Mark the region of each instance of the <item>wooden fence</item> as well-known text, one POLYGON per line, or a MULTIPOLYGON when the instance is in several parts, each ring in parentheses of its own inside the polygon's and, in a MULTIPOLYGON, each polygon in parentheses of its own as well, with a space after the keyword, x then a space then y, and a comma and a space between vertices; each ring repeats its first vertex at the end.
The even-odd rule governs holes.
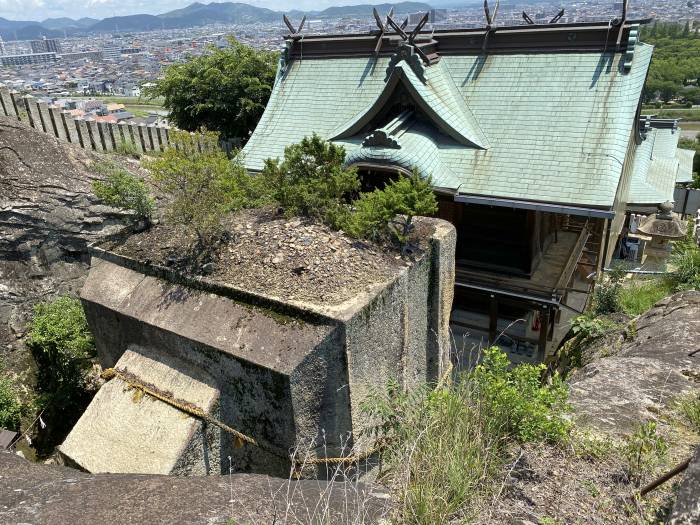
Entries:
POLYGON ((133 143, 139 153, 154 151, 163 151, 169 143, 169 127, 143 124, 98 122, 72 116, 70 112, 62 111, 36 99, 30 95, 21 96, 0 83, 0 114, 26 122, 34 128, 81 147, 101 152, 115 151, 121 143, 133 143))

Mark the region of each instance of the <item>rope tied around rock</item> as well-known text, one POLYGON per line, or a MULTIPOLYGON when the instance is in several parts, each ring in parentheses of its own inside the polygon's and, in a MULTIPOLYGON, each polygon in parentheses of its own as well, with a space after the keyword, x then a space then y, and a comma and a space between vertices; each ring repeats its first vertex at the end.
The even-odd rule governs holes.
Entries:
POLYGON ((186 413, 214 425, 231 434, 235 437, 237 446, 242 446, 241 442, 259 446, 258 442, 253 438, 244 434, 207 414, 203 409, 189 402, 177 398, 169 392, 165 392, 153 385, 143 382, 133 374, 125 370, 121 370, 113 368, 108 368, 102 372, 101 377, 107 381, 115 377, 117 377, 132 388, 139 390, 146 394, 186 413))
POLYGON ((114 368, 106 368, 99 376, 108 381, 116 377, 132 388, 142 392, 183 412, 218 427, 234 436, 235 440, 235 447, 240 448, 244 443, 248 443, 279 457, 290 460, 295 464, 295 468, 306 465, 335 464, 350 464, 359 462, 379 451, 380 447, 372 447, 364 452, 344 457, 316 458, 308 458, 304 460, 297 460, 281 454, 264 447, 255 439, 227 425, 221 421, 211 416, 199 407, 187 401, 175 397, 172 393, 164 391, 156 386, 141 380, 135 375, 127 371, 114 368))

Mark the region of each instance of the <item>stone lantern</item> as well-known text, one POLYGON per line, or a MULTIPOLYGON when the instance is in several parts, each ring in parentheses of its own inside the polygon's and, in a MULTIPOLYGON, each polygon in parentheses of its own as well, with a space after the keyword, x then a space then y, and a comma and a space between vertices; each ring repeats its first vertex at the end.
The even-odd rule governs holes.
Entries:
POLYGON ((679 240, 685 237, 686 233, 685 222, 680 220, 672 211, 674 206, 672 202, 667 201, 659 205, 659 210, 656 214, 648 216, 643 220, 638 228, 638 232, 648 236, 649 240, 646 244, 642 261, 642 267, 647 270, 665 271, 667 263, 672 247, 670 241, 679 240))

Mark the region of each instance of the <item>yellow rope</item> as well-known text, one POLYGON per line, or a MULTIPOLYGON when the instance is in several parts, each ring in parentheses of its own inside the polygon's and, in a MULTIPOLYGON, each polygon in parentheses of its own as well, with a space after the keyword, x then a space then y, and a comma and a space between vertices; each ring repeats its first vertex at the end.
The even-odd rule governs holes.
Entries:
POLYGON ((145 384, 137 379, 134 375, 129 372, 112 368, 108 368, 103 371, 101 375, 103 379, 108 380, 117 377, 131 387, 139 390, 150 396, 193 416, 199 418, 220 428, 234 435, 239 440, 257 446, 259 446, 255 439, 242 433, 220 421, 212 417, 199 407, 185 401, 177 399, 169 393, 162 392, 154 386, 145 384))
MULTIPOLYGON (((119 378, 129 386, 184 412, 214 425, 233 435, 236 439, 236 446, 242 446, 243 442, 263 448, 254 438, 250 437, 212 417, 200 408, 186 401, 175 398, 171 393, 161 391, 155 386, 143 382, 130 372, 113 368, 106 368, 100 376, 107 381, 115 377, 119 378)), ((379 447, 373 447, 363 453, 345 457, 321 458, 313 458, 295 461, 296 466, 323 464, 350 464, 364 460, 379 450, 379 447)), ((283 457, 278 453, 265 449, 266 451, 278 456, 283 457)))

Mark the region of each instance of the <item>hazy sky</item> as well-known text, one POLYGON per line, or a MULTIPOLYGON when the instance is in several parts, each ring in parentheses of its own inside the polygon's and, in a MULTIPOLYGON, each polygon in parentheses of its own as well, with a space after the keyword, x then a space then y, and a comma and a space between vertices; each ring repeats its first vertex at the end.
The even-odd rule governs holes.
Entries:
MULTIPOLYGON (((41 20, 51 17, 70 17, 75 19, 83 17, 101 18, 141 13, 156 14, 164 12, 191 4, 196 0, 19 0, 0 0, 0 17, 17 20, 41 20)), ((270 0, 236 0, 263 7, 277 10, 302 9, 321 9, 331 5, 346 5, 366 3, 362 0, 284 0, 280 1, 270 0)), ((212 0, 199 0, 203 3, 208 3, 212 0)))

